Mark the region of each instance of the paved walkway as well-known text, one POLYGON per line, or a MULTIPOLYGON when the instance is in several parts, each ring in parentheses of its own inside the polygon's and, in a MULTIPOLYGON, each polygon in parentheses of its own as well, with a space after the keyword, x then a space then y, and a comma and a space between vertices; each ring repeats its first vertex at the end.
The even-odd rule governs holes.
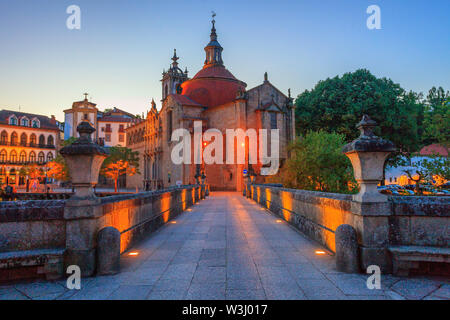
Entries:
POLYGON ((28 283, 11 286, 0 286, 0 299, 280 299, 450 299, 450 282, 422 278, 408 279, 382 275, 382 290, 369 290, 366 286, 367 276, 343 274, 336 271, 333 255, 316 255, 315 250, 324 249, 303 236, 278 218, 238 193, 213 193, 209 198, 199 203, 151 236, 137 247, 122 256, 122 273, 116 275, 82 279, 82 290, 69 290, 65 288, 65 281, 28 283), (128 253, 137 252, 137 256, 128 253))

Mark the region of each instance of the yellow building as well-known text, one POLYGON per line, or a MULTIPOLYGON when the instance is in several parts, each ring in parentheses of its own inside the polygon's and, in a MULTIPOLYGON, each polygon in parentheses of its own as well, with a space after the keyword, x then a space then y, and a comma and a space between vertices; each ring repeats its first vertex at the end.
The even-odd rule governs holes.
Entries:
POLYGON ((25 186, 27 182, 27 177, 19 175, 20 169, 24 166, 35 164, 46 171, 46 164, 55 158, 60 144, 60 133, 62 129, 60 125, 56 120, 54 116, 50 118, 46 116, 20 112, 9 110, 0 110, 0 185, 8 184, 18 186, 25 186))

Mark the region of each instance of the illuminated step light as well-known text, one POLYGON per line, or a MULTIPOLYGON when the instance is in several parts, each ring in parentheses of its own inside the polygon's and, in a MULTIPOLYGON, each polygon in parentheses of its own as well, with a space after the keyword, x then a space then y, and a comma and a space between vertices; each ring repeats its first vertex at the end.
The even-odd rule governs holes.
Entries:
POLYGON ((139 254, 139 252, 131 252, 127 255, 132 256, 138 256, 139 254))
POLYGON ((317 255, 324 255, 327 253, 325 251, 321 250, 316 250, 315 253, 317 255))
POLYGON ((279 219, 275 221, 278 223, 282 223, 284 221, 280 219, 279 219))
POLYGON ((174 224, 178 223, 176 222, 178 221, 172 221, 169 223, 174 224))

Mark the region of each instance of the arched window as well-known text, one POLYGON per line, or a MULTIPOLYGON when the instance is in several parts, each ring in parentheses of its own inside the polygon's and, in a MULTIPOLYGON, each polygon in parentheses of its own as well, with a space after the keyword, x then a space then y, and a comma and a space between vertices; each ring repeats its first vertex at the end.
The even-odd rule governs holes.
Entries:
POLYGON ((35 163, 36 161, 36 155, 34 151, 32 151, 29 156, 29 162, 31 163, 35 163))
POLYGON ((164 98, 166 98, 168 95, 168 86, 166 83, 165 90, 165 94, 164 98))
POLYGON ((35 146, 37 142, 37 138, 35 134, 33 134, 35 133, 31 134, 30 139, 30 146, 35 146))
POLYGON ((7 160, 7 154, 6 150, 2 150, 0 153, 0 162, 5 163, 7 160))
POLYGON ((41 134, 39 137, 39 146, 45 146, 45 136, 41 134))
POLYGON ((19 158, 19 162, 21 163, 25 163, 27 158, 25 150, 24 152, 23 150, 20 154, 19 158))
POLYGON ((45 160, 45 156, 43 152, 40 152, 38 155, 38 162, 39 164, 43 164, 45 160))
POLYGON ((13 132, 11 135, 11 145, 15 146, 16 145, 18 144, 18 136, 16 132, 13 132))
POLYGON ((27 139, 28 141, 27 136, 25 132, 21 134, 20 143, 22 146, 26 146, 27 144, 27 139))
POLYGON ((13 116, 10 116, 9 120, 9 124, 12 125, 17 125, 18 121, 16 116, 15 115, 11 115, 13 116))
POLYGON ((33 119, 32 122, 32 127, 35 128, 39 128, 40 126, 40 121, 37 119, 33 119))
POLYGON ((15 150, 12 150, 10 153, 10 162, 12 163, 16 163, 17 161, 17 154, 15 150))
POLYGON ((0 167, 0 176, 5 176, 6 174, 6 168, 4 167, 0 167))
POLYGON ((24 116, 21 120, 21 126, 24 126, 28 127, 29 125, 29 119, 25 117, 24 116))
POLYGON ((52 135, 49 135, 47 141, 47 145, 50 146, 54 146, 54 139, 52 135))
POLYGON ((49 162, 53 161, 53 155, 50 151, 47 155, 47 162, 49 162))
POLYGON ((3 130, 0 137, 0 144, 5 145, 7 144, 8 140, 8 133, 4 130, 3 130))

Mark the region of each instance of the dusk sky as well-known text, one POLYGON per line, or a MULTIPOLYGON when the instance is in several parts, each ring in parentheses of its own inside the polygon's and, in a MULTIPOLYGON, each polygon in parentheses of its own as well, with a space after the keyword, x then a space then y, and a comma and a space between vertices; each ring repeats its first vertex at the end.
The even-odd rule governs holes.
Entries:
POLYGON ((371 0, 276 0, 205 1, 183 0, 160 1, 152 0, 0 0, 0 109, 9 109, 55 116, 63 122, 63 110, 70 108, 73 101, 82 100, 84 92, 88 92, 92 101, 98 104, 99 109, 118 107, 138 115, 150 108, 150 102, 153 97, 160 109, 161 89, 160 81, 162 70, 168 68, 175 47, 180 58, 181 69, 188 68, 190 78, 202 67, 205 58, 204 49, 209 40, 211 11, 215 10, 218 39, 224 49, 223 56, 225 66, 239 79, 247 83, 249 89, 262 83, 264 71, 268 72, 270 81, 286 94, 289 87, 295 97, 321 80, 365 67, 378 77, 388 77, 408 90, 427 92, 433 85, 450 89, 450 0, 391 0, 387 1, 371 0), (81 30, 69 30, 66 26, 66 8, 73 3, 81 8, 81 30), (367 6, 377 4, 381 9, 381 30, 369 30, 366 26, 367 6))

